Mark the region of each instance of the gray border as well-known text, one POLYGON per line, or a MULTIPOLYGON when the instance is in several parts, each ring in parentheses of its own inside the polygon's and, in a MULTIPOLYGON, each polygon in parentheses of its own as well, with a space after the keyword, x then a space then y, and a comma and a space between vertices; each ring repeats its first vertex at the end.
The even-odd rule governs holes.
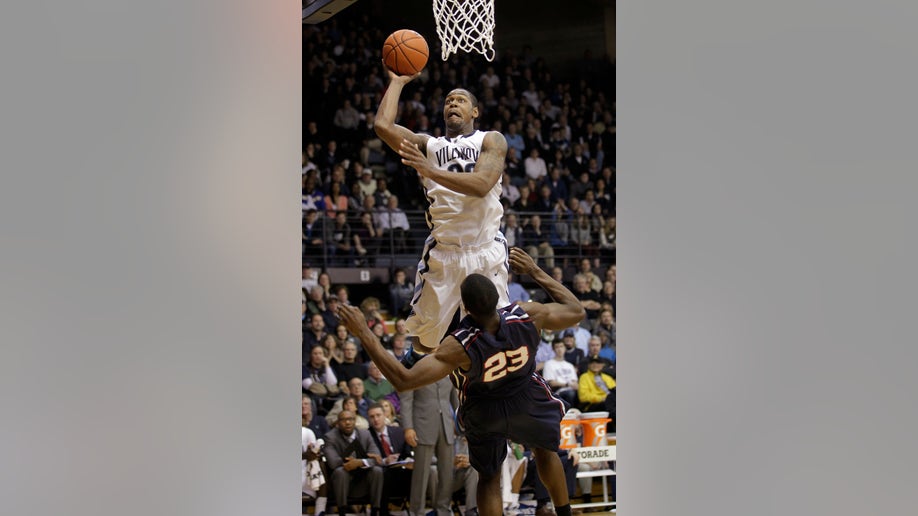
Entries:
POLYGON ((0 444, 0 515, 299 515, 298 405, 299 344, 299 203, 301 23, 299 2, 191 0, 135 3, 93 0, 48 6, 37 1, 0 6, 0 62, 4 63, 0 107, 3 184, 0 188, 0 287, 3 303, 0 313, 0 406, 4 407, 0 444))
POLYGON ((911 514, 918 505, 913 366, 918 357, 911 323, 916 285, 914 232, 916 180, 914 151, 918 82, 914 65, 916 4, 907 2, 791 1, 748 3, 704 1, 620 2, 618 14, 619 311, 618 486, 620 512, 625 515, 760 515, 911 514))

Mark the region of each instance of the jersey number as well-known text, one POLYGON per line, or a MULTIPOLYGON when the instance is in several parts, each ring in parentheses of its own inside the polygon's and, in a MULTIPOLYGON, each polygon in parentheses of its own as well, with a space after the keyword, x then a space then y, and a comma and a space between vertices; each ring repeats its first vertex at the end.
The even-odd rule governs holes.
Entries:
POLYGON ((454 163, 449 166, 446 170, 453 172, 472 172, 476 163, 470 163, 466 164, 464 170, 460 164, 454 163))
POLYGON ((497 380, 521 368, 527 363, 529 356, 528 348, 521 347, 514 350, 506 351, 500 353, 492 356, 484 363, 484 373, 483 382, 489 382, 497 380))

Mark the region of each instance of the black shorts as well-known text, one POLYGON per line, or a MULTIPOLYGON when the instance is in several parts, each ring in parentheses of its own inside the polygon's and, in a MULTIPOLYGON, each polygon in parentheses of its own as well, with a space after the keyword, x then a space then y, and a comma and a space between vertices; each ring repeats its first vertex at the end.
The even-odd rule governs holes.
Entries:
POLYGON ((498 399, 466 399, 461 408, 460 421, 467 435, 471 465, 483 476, 492 476, 499 472, 507 452, 507 439, 531 448, 541 448, 557 452, 560 441, 560 422, 564 412, 563 402, 553 396, 546 382, 540 377, 533 379, 526 389, 516 395, 498 399))

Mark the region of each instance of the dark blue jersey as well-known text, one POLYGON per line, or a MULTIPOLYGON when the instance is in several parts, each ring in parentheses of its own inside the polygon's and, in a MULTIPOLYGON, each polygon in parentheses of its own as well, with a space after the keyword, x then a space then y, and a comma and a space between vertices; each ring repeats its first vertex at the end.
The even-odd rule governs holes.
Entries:
POLYGON ((461 403, 458 412, 458 423, 468 436, 471 464, 481 474, 490 476, 498 473, 506 455, 506 439, 532 447, 557 451, 560 439, 560 421, 565 410, 563 402, 553 396, 550 388, 535 370, 535 357, 540 338, 539 332, 528 314, 515 303, 498 310, 500 321, 499 328, 493 334, 475 327, 469 316, 462 320, 458 329, 451 333, 465 349, 471 360, 468 370, 455 369, 451 375, 451 380, 458 390, 461 403))
POLYGON ((493 335, 474 326, 473 320, 468 316, 461 321, 458 329, 450 333, 465 349, 472 361, 468 370, 455 369, 450 378, 459 392, 460 401, 464 403, 468 398, 477 399, 492 399, 512 396, 527 388, 535 371, 535 360, 536 350, 540 341, 540 334, 529 316, 518 304, 514 303, 498 310, 501 325, 493 335))

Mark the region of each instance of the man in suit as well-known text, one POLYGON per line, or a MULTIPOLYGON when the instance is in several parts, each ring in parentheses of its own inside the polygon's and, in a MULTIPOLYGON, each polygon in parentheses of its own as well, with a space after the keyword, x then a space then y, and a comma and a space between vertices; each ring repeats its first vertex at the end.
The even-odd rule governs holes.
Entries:
POLYGON ((325 435, 325 452, 327 468, 331 472, 331 484, 340 516, 345 516, 349 493, 358 496, 369 492, 371 501, 371 516, 379 516, 382 499, 383 479, 383 471, 376 461, 380 456, 380 451, 369 432, 355 428, 356 418, 355 413, 344 409, 338 416, 337 427, 325 435))
POLYGON ((424 502, 429 482, 436 482, 436 493, 432 500, 432 505, 438 516, 451 516, 450 503, 453 483, 454 443, 454 406, 458 406, 458 400, 448 376, 433 383, 411 390, 400 393, 402 422, 406 441, 415 448, 415 466, 412 474, 410 504, 410 514, 424 516, 424 502), (435 454, 437 458, 437 476, 435 480, 430 478, 432 460, 435 454))
POLYGON ((388 514, 388 501, 396 496, 408 497, 411 480, 411 470, 404 465, 400 466, 392 466, 396 463, 405 459, 411 455, 411 447, 406 443, 403 430, 396 426, 390 426, 385 424, 386 419, 383 407, 380 403, 373 403, 368 410, 369 431, 375 443, 382 452, 382 465, 385 469, 382 499, 383 503, 381 515, 388 514))

